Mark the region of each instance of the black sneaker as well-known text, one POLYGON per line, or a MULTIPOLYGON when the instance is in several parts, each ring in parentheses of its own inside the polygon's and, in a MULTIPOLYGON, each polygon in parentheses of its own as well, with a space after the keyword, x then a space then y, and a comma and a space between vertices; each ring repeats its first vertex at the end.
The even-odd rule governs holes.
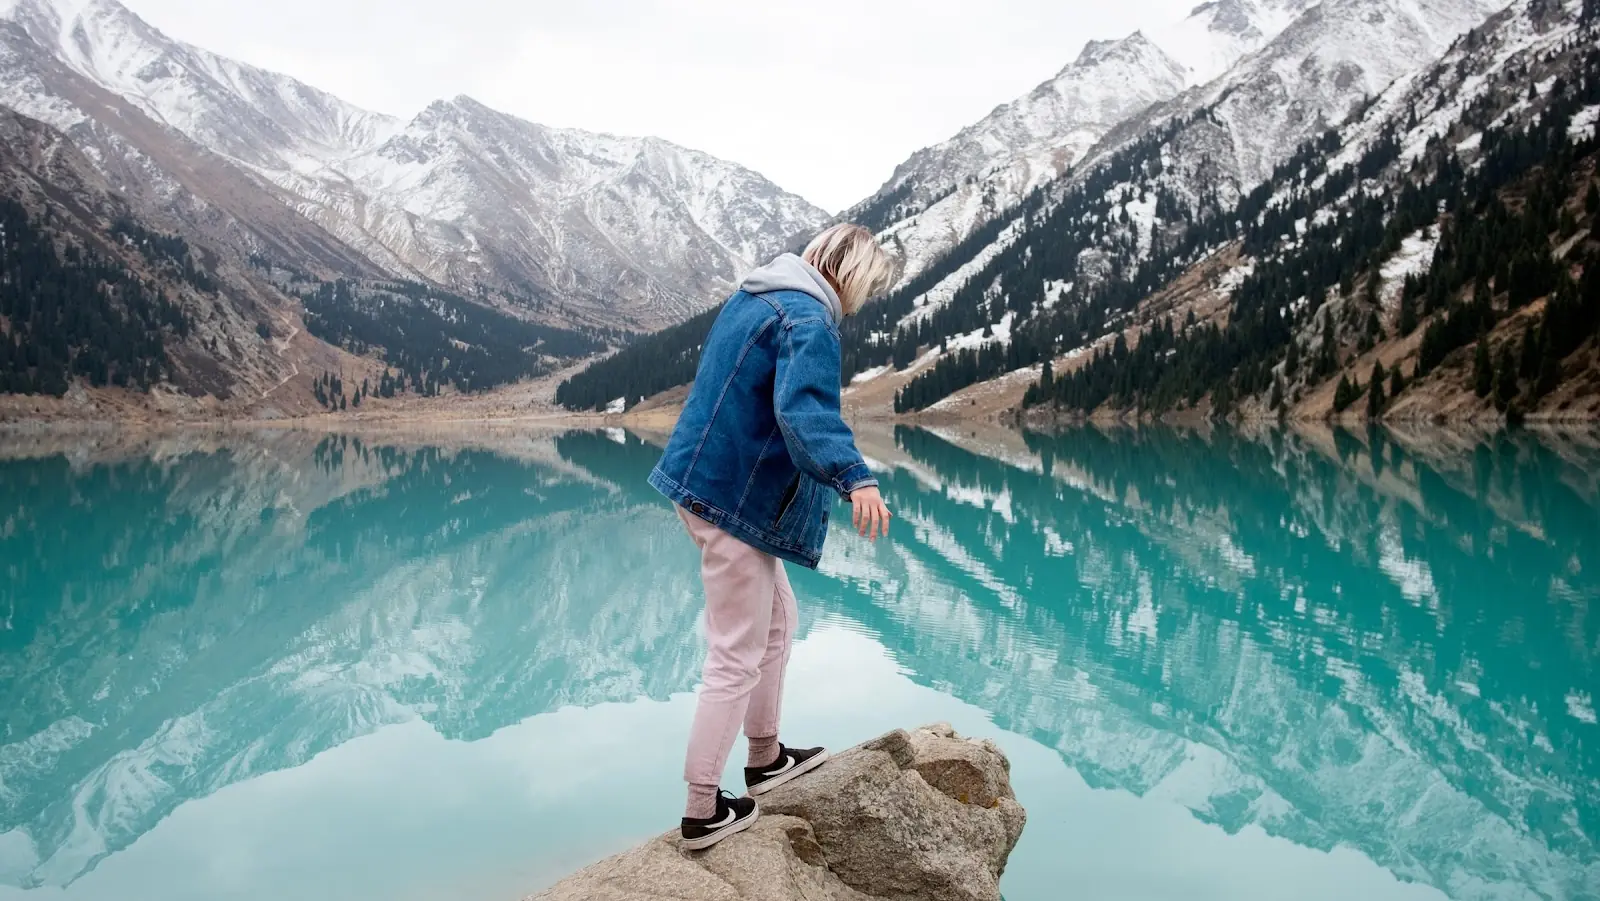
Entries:
POLYGON ((771 764, 765 767, 745 768, 745 779, 749 796, 753 797, 771 790, 815 769, 829 758, 824 748, 800 749, 790 749, 780 744, 778 758, 771 764))
POLYGON ((754 824, 759 816, 759 807, 752 798, 737 798, 725 791, 718 794, 716 815, 706 819, 683 818, 681 822, 682 846, 688 850, 700 850, 708 848, 729 836, 745 830, 754 824))

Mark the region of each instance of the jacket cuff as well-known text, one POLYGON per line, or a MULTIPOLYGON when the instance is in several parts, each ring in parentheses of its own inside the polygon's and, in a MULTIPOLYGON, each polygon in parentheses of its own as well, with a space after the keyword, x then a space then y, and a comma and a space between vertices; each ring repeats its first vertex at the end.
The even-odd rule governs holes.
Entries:
POLYGON ((854 490, 864 487, 875 487, 879 485, 879 480, 874 476, 865 462, 860 462, 848 468, 836 478, 835 485, 841 496, 847 498, 854 490))

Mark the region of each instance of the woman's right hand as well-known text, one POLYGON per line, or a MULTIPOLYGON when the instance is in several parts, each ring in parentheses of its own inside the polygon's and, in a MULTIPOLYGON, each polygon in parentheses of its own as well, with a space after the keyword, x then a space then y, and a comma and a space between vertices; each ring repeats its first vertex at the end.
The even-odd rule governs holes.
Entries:
POLYGON ((892 517, 877 487, 869 486, 856 489, 849 495, 852 506, 852 522, 860 535, 874 541, 881 535, 886 537, 888 533, 889 521, 892 517))

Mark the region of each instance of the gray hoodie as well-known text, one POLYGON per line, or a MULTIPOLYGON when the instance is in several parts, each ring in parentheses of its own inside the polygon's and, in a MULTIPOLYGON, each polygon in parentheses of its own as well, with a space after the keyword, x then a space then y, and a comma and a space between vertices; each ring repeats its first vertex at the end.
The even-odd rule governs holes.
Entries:
POLYGON ((814 297, 828 309, 836 326, 840 323, 843 313, 839 297, 827 280, 816 268, 793 253, 785 253, 750 274, 740 286, 740 290, 754 295, 784 290, 798 291, 814 297))

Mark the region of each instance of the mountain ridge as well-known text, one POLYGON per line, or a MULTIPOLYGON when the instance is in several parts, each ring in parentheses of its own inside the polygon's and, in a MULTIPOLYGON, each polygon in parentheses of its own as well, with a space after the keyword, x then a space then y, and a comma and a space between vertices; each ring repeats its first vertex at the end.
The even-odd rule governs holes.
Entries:
POLYGON ((118 125, 51 89, 40 69, 63 67, 239 168, 293 212, 327 232, 387 273, 465 291, 479 286, 545 301, 533 314, 547 317, 558 304, 568 319, 606 326, 653 327, 685 317, 710 302, 740 271, 826 219, 826 213, 744 167, 660 139, 630 138, 536 125, 462 97, 436 102, 409 119, 369 112, 305 83, 171 39, 113 0, 11 0, 0 8, 7 59, 0 66, 0 101, 68 132, 85 125, 115 131, 118 125), (420 181, 471 198, 463 202, 408 191, 420 181))
POLYGON ((1006 214, 1035 189, 1084 162, 1085 156, 1121 123, 1222 74, 1248 53, 1270 42, 1302 12, 1316 5, 1316 0, 1217 0, 1196 7, 1185 20, 1157 29, 1141 29, 1121 39, 1088 41, 1078 57, 1049 79, 946 140, 913 153, 878 191, 842 214, 886 234, 907 259, 907 275, 911 277, 970 235, 985 220, 1006 214))

